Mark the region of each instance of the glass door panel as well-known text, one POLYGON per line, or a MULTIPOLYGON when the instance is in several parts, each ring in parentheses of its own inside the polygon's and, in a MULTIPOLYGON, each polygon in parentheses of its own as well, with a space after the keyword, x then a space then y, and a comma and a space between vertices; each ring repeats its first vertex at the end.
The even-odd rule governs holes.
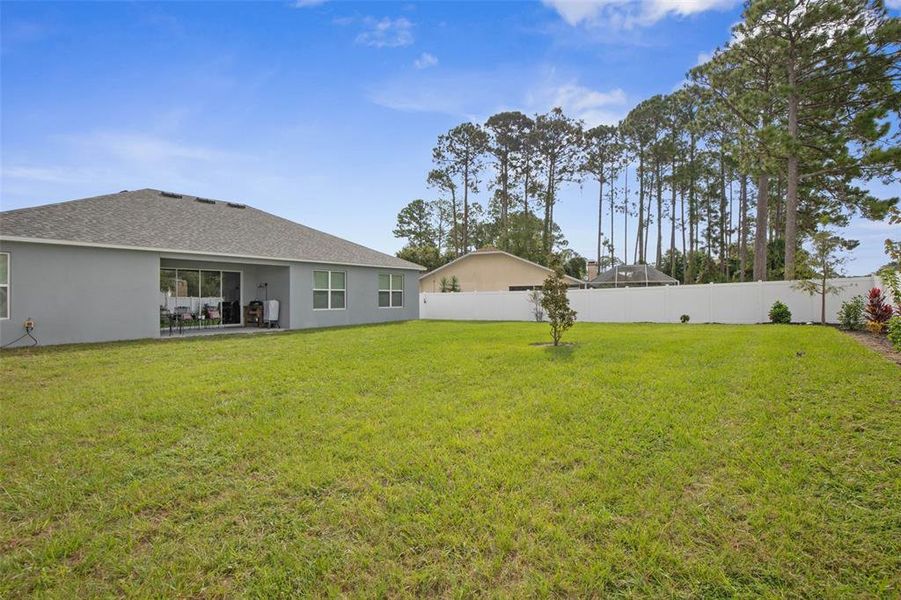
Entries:
POLYGON ((224 324, 241 324, 242 320, 241 313, 241 276, 239 272, 227 272, 222 272, 221 280, 222 298, 222 315, 224 324))

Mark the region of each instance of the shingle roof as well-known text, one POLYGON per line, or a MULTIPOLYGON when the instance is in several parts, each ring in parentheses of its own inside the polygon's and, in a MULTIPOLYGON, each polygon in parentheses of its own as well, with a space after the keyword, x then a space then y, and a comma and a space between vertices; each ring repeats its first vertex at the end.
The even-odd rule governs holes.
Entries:
MULTIPOLYGON (((496 248, 492 246, 486 246, 463 255, 439 267, 420 276, 420 279, 430 276, 470 257, 489 254, 500 254, 528 264, 550 273, 554 271, 550 268, 545 266, 496 248)), ((564 274, 563 278, 568 280, 572 283, 580 284, 583 282, 578 279, 564 274)))
POLYGON ((37 239, 182 252, 261 258, 424 270, 417 265, 245 205, 163 192, 153 189, 142 189, 41 206, 0 212, 0 237, 37 239))

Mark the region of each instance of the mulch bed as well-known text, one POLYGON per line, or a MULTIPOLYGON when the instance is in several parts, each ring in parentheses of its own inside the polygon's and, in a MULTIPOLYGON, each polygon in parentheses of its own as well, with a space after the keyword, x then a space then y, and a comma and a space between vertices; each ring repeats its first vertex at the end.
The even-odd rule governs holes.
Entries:
POLYGON ((860 343, 881 354, 901 367, 901 353, 893 348, 889 340, 885 335, 873 334, 862 331, 843 331, 847 334, 854 338, 860 343))

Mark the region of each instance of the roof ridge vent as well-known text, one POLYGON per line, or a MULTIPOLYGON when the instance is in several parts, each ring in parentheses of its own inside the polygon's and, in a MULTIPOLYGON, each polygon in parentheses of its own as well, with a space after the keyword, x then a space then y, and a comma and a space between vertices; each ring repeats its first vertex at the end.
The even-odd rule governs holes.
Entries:
POLYGON ((180 199, 184 197, 180 194, 173 193, 171 192, 161 191, 159 195, 170 198, 176 198, 180 199))
POLYGON ((216 204, 215 200, 203 198, 201 197, 197 197, 194 199, 198 202, 212 205, 216 204))
POLYGON ((228 202, 227 201, 226 205, 233 208, 237 208, 242 209, 246 208, 246 205, 238 203, 228 202))

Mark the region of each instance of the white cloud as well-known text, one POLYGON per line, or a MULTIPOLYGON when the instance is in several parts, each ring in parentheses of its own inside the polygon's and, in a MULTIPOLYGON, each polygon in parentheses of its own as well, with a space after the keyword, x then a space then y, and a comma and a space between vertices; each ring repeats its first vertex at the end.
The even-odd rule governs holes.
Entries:
POLYGON ((901 10, 901 0, 886 0, 886 6, 891 9, 897 10, 901 10))
POLYGON ((304 8, 321 5, 329 0, 295 0, 294 7, 299 8, 304 8))
POLYGON ((619 28, 628 28, 651 25, 670 15, 685 16, 713 10, 729 8, 737 4, 737 0, 541 0, 545 5, 554 9, 567 24, 574 26, 601 26, 619 28))
POLYGON ((381 106, 399 111, 437 113, 480 122, 492 114, 506 110, 519 110, 528 114, 545 112, 555 107, 561 107, 567 115, 583 120, 589 126, 614 123, 620 120, 628 110, 626 93, 618 88, 600 90, 587 87, 574 78, 564 79, 552 69, 536 70, 512 70, 453 71, 431 74, 404 75, 384 82, 368 91, 370 100, 381 106))
POLYGON ((189 161, 216 161, 233 157, 234 155, 214 148, 175 141, 148 134, 124 132, 97 132, 89 134, 64 138, 68 141, 86 151, 92 151, 116 159, 148 163, 172 160, 189 161))
POLYGON ((438 65, 439 60, 435 56, 427 52, 423 52, 414 62, 414 67, 421 70, 438 65))
POLYGON ((366 30, 358 34, 355 41, 359 44, 378 48, 387 47, 401 47, 410 45, 415 41, 412 31, 413 23, 404 17, 393 19, 386 17, 379 19, 367 17, 362 20, 366 30))
POLYGON ((561 84, 547 83, 535 90, 529 91, 527 104, 537 111, 542 112, 554 107, 560 107, 567 115, 584 121, 587 127, 591 127, 603 124, 614 124, 622 118, 626 110, 627 98, 625 92, 621 89, 617 88, 607 91, 594 90, 578 84, 575 80, 561 84))

